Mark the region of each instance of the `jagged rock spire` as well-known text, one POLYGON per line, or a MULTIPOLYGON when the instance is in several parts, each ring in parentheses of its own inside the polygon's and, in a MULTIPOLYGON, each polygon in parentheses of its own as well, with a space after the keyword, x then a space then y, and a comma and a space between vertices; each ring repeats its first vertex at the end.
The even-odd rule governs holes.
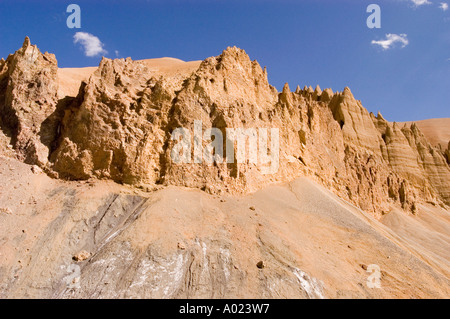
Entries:
POLYGON ((313 95, 313 99, 316 100, 322 95, 322 90, 321 90, 319 85, 317 85, 315 90, 314 91, 313 95))
POLYGON ((322 93, 322 91, 319 85, 317 85, 315 89, 315 92, 320 96, 322 93))
POLYGON ((283 88, 282 93, 291 93, 290 88, 288 83, 286 82, 283 88))
POLYGON ((378 111, 376 119, 377 118, 379 120, 385 120, 381 113, 378 111))
POLYGON ((328 88, 324 90, 321 95, 321 101, 326 102, 331 101, 331 100, 334 95, 333 91, 329 88, 328 88))
POLYGON ((30 38, 27 36, 26 36, 23 43, 22 48, 26 49, 28 47, 31 45, 30 38))

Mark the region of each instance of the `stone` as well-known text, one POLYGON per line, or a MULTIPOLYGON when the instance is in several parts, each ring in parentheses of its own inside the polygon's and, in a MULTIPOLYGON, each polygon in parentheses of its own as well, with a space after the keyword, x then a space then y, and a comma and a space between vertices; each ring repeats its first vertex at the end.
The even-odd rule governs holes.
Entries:
POLYGON ((57 72, 58 68, 55 56, 48 53, 42 54, 36 46, 30 44, 30 39, 26 37, 21 48, 13 54, 8 57, 6 61, 0 63, 0 113, 2 122, 20 159, 28 163, 43 166, 47 164, 52 142, 56 136, 56 124, 51 120, 51 116, 55 111, 58 103, 57 94, 58 85, 57 78, 57 72))
POLYGON ((91 253, 88 252, 84 250, 80 251, 80 252, 73 256, 73 260, 80 262, 85 260, 91 257, 91 253))
POLYGON ((7 207, 1 207, 0 209, 0 213, 2 213, 6 214, 11 215, 12 213, 11 209, 7 207))
POLYGON ((41 168, 40 167, 36 165, 32 165, 31 167, 31 171, 35 174, 38 174, 43 172, 41 168))

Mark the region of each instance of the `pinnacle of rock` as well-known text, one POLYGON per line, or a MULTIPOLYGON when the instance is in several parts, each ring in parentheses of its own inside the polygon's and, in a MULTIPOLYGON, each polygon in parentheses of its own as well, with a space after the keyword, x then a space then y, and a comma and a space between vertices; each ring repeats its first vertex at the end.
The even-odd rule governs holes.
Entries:
POLYGON ((353 100, 355 99, 352 92, 351 91, 349 87, 345 87, 342 93, 343 96, 349 99, 353 100))
POLYGON ((319 85, 317 85, 314 91, 313 95, 313 99, 317 100, 322 94, 322 91, 319 85))
POLYGON ((31 39, 27 36, 26 36, 23 43, 22 48, 24 48, 25 49, 31 45, 30 40, 31 39))
POLYGON ((324 90, 321 95, 321 101, 326 102, 332 101, 330 100, 332 99, 334 95, 333 91, 329 88, 328 88, 324 90))
POLYGON ((384 120, 384 118, 380 112, 378 112, 377 115, 376 119, 377 118, 379 120, 384 120))
POLYGON ((322 94, 322 91, 319 85, 317 85, 314 92, 319 96, 322 94))

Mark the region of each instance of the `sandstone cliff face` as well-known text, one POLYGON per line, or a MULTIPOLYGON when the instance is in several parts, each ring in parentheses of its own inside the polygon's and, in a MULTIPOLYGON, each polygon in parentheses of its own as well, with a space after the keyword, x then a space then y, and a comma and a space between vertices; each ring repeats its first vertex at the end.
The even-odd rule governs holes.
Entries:
MULTIPOLYGON (((326 89, 306 87, 292 92, 287 84, 280 93, 268 83, 266 70, 250 59, 244 51, 234 47, 226 49, 221 55, 205 59, 193 73, 164 75, 153 71, 140 61, 103 59, 98 69, 81 87, 77 97, 58 102, 56 98, 56 61, 53 56, 39 54, 30 66, 26 61, 34 47, 25 43, 23 48, 0 64, 0 104, 4 129, 12 130, 12 143, 19 154, 34 154, 23 158, 42 166, 52 175, 68 179, 106 178, 121 183, 151 187, 156 184, 184 186, 198 188, 214 193, 225 192, 240 193, 251 192, 271 183, 287 181, 299 176, 311 177, 359 207, 378 216, 396 204, 416 213, 418 200, 450 205, 450 180, 449 151, 433 147, 415 125, 400 127, 385 120, 380 114, 376 117, 365 109, 347 87, 342 93, 326 89), (228 140, 227 129, 258 129, 279 128, 279 165, 273 173, 268 175, 261 162, 248 160, 238 164, 235 158, 226 158, 226 146, 228 141, 236 157, 237 147, 228 140), (177 164, 172 160, 171 153, 177 141, 172 139, 172 132, 181 126, 193 134, 196 130, 195 121, 201 121, 200 134, 204 136, 207 129, 217 128, 222 132, 224 161, 212 163, 196 163, 195 142, 205 149, 213 138, 196 141, 191 135, 190 163, 177 164), (46 121, 53 123, 43 142, 40 127, 46 121), (21 111, 28 107, 32 112, 21 111)), ((276 152, 273 147, 267 154, 276 152)), ((273 138, 268 137, 269 146, 273 138)))
POLYGON ((55 138, 54 127, 47 118, 55 111, 57 103, 57 86, 56 75, 58 67, 55 55, 47 53, 42 54, 36 46, 31 45, 28 36, 21 47, 15 54, 9 56, 6 61, 0 62, 0 110, 4 130, 11 136, 11 143, 17 151, 18 157, 28 163, 37 163, 44 166, 48 160, 50 145, 55 138))
POLYGON ((152 78, 144 64, 128 60, 113 60, 103 59, 98 69, 87 83, 83 84, 76 100, 66 111, 62 122, 59 146, 51 158, 54 163, 53 167, 63 178, 84 179, 94 176, 100 178, 110 178, 118 182, 133 184, 138 184, 143 181, 154 183, 159 175, 159 156, 164 142, 163 138, 165 133, 162 129, 166 120, 171 101, 174 97, 173 93, 165 89, 165 81, 152 78))

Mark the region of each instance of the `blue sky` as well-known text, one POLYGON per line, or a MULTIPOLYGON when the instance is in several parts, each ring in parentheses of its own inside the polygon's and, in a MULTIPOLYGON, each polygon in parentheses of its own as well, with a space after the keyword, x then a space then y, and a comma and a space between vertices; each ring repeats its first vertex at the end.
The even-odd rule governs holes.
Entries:
POLYGON ((98 65, 102 55, 87 57, 81 39, 74 44, 74 37, 77 32, 90 33, 99 39, 107 57, 130 57, 134 59, 174 57, 184 60, 199 60, 220 54, 225 47, 235 45, 243 49, 263 66, 268 66, 269 82, 280 90, 287 81, 293 90, 298 85, 320 85, 322 89, 330 87, 335 91, 342 91, 346 85, 370 112, 380 111, 390 121, 403 121, 442 117, 450 117, 450 12, 443 3, 450 4, 450 0, 302 0, 251 0, 228 0, 218 1, 210 0, 122 1, 118 0, 98 1, 44 1, 0 0, 0 56, 5 58, 20 47, 26 34, 41 50, 55 53, 60 67, 78 67, 98 65), (365 23, 369 14, 365 10, 371 2, 381 6, 381 29, 369 29, 365 23), (81 29, 68 29, 66 8, 71 2, 81 6, 81 29), (388 40, 387 34, 396 35, 408 43, 398 41, 387 49, 371 42, 388 40))

